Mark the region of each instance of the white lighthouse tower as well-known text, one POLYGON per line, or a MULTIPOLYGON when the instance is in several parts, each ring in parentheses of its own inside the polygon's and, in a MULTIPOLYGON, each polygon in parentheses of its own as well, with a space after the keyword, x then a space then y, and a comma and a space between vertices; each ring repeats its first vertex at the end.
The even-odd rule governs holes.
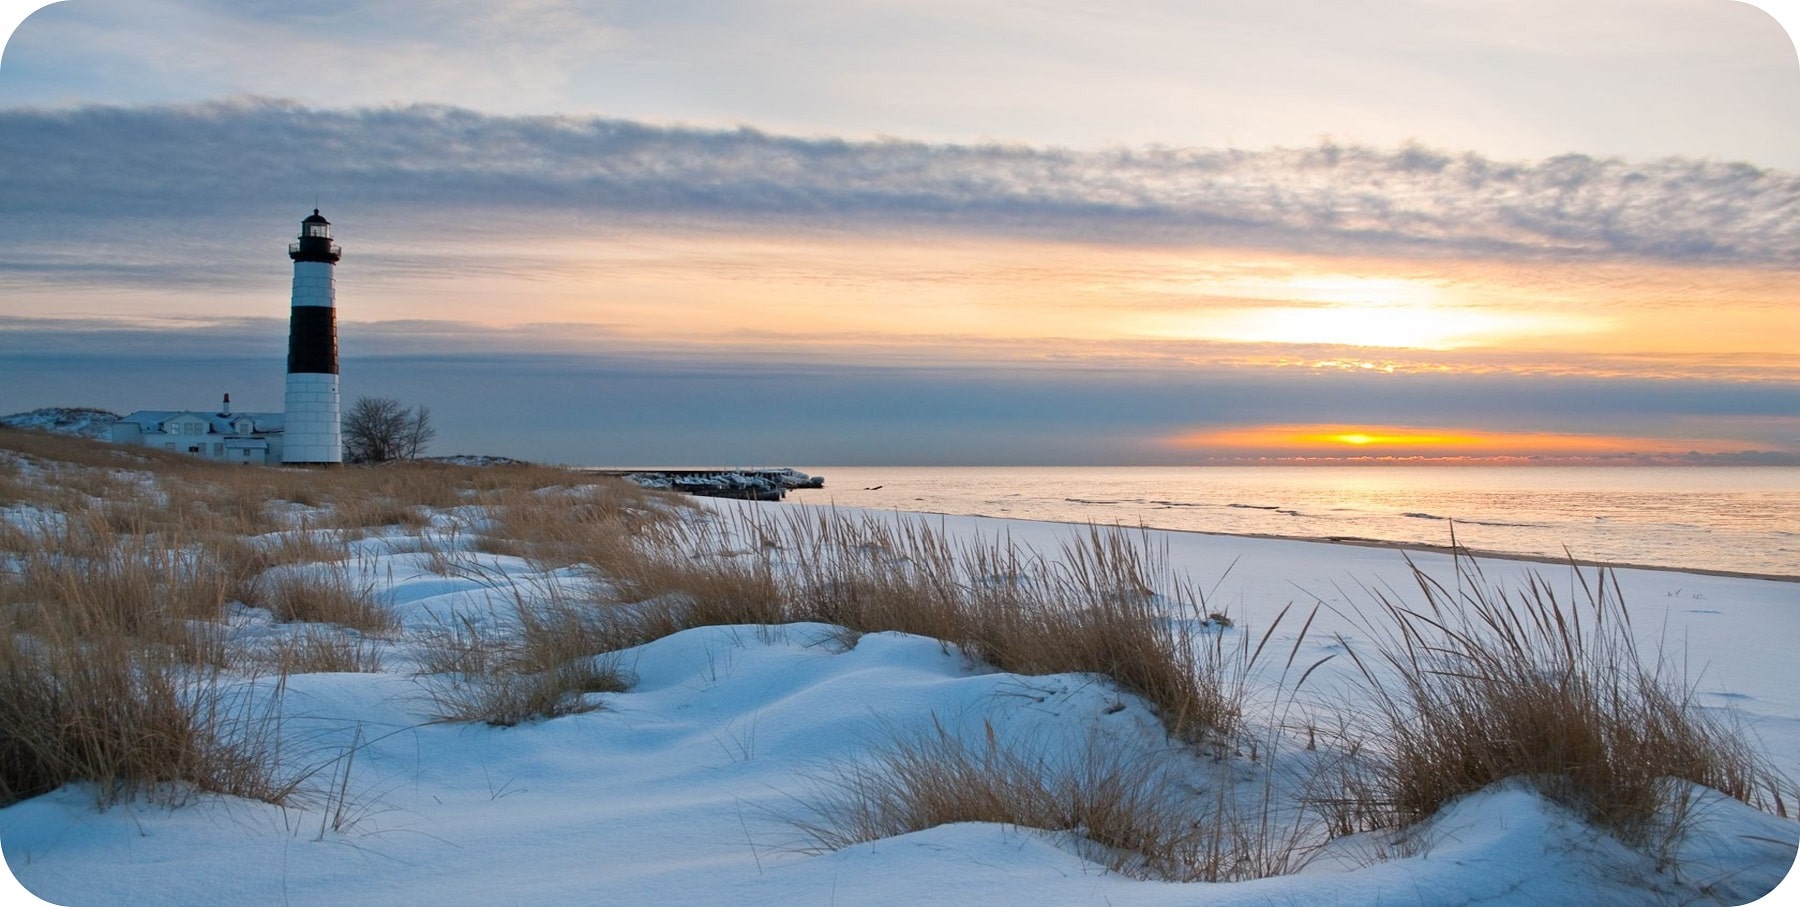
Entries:
POLYGON ((286 464, 340 464, 342 460, 339 385, 335 315, 335 267, 342 249, 331 241, 330 223, 316 210, 303 220, 298 240, 288 247, 294 266, 289 349, 285 399, 285 427, 281 461, 286 464))

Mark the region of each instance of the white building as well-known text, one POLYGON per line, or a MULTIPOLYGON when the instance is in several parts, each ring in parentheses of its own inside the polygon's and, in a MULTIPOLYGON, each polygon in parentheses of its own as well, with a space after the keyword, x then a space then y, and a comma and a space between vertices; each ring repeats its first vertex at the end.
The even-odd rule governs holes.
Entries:
POLYGON ((231 413, 227 394, 224 407, 218 412, 184 411, 135 411, 112 425, 110 439, 113 443, 143 446, 189 454, 216 461, 244 464, 273 465, 281 463, 285 422, 285 413, 231 413))

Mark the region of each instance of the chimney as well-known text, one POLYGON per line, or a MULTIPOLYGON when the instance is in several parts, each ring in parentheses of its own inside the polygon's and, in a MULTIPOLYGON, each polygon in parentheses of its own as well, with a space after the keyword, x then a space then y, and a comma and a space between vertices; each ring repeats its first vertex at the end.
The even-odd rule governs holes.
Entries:
POLYGON ((225 393, 223 396, 221 415, 224 416, 229 416, 231 412, 230 399, 229 393, 225 393))

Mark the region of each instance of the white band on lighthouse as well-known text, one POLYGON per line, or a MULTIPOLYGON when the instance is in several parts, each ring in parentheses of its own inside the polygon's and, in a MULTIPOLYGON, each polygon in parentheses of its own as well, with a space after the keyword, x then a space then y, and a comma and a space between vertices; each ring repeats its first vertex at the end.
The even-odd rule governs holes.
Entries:
POLYGON ((335 265, 328 262, 296 261, 294 265, 294 274, 292 288, 292 306, 321 306, 332 307, 335 303, 335 265))
POLYGON ((330 374, 295 373, 287 375, 286 398, 286 426, 283 445, 283 463, 341 463, 342 457, 338 376, 330 374))

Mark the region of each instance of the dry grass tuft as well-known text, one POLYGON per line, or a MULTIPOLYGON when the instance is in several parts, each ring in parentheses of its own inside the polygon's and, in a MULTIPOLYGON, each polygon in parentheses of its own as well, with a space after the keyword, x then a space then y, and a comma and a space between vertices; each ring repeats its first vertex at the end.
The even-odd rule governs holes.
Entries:
POLYGON ((759 551, 738 549, 732 533, 713 521, 695 522, 682 521, 648 528, 634 537, 632 549, 614 570, 600 572, 634 608, 621 613, 641 626, 622 630, 622 640, 636 644, 693 627, 747 624, 778 624, 810 619, 779 586, 770 547, 759 551))
POLYGON ((11 451, 33 461, 99 470, 136 470, 155 469, 178 473, 207 470, 207 466, 193 457, 141 447, 128 447, 52 433, 0 426, 0 449, 11 451))
POLYGON ((425 638, 419 658, 422 672, 433 676, 426 686, 442 721, 479 721, 499 727, 595 710, 602 706, 587 694, 626 691, 630 677, 608 653, 626 647, 618 641, 616 624, 608 607, 570 601, 554 584, 530 593, 511 586, 511 618, 489 631, 464 614, 425 638))
POLYGON ((646 490, 615 477, 584 477, 587 484, 572 486, 565 484, 500 488, 488 496, 490 520, 477 542, 480 549, 489 553, 524 557, 544 570, 583 563, 608 573, 627 573, 637 562, 641 535, 670 521, 672 514, 692 505, 678 498, 646 490))
POLYGON ((376 673, 382 670, 382 649, 378 643, 355 632, 328 628, 309 628, 299 633, 282 639, 265 649, 242 652, 240 662, 253 670, 266 670, 280 676, 316 673, 376 673))
POLYGON ((597 710, 603 706, 587 695, 593 693, 622 692, 630 688, 626 674, 608 659, 598 658, 570 662, 540 671, 523 673, 506 670, 462 677, 430 688, 440 721, 480 722, 506 728, 522 723, 597 710))
POLYGON ((277 621, 336 624, 366 633, 390 633, 400 629, 400 619, 374 598, 374 583, 356 583, 344 565, 312 565, 276 571, 273 578, 264 577, 257 604, 269 609, 277 621))
POLYGON ((247 539, 257 550, 263 569, 292 564, 329 563, 347 561, 352 553, 351 544, 356 534, 347 530, 303 529, 277 533, 247 539))
POLYGON ((293 783, 280 780, 274 745, 276 729, 266 714, 253 715, 235 706, 216 669, 195 669, 121 634, 63 636, 70 629, 37 623, 28 637, 9 625, 0 634, 0 778, 0 807, 72 782, 93 782, 102 805, 141 794, 165 802, 179 802, 192 788, 282 803, 293 791, 293 783))
POLYGON ((277 571, 272 578, 265 575, 258 603, 269 610, 278 621, 334 624, 372 634, 389 634, 399 629, 399 621, 390 610, 375 600, 372 583, 356 583, 345 565, 310 565, 277 571))
POLYGON ((341 499, 332 503, 329 520, 333 526, 346 529, 387 527, 394 526, 416 530, 429 525, 429 518, 419 506, 404 500, 382 496, 364 498, 341 499))
POLYGON ((846 764, 819 783, 810 804, 813 816, 793 823, 816 848, 835 849, 957 822, 988 822, 1071 833, 1091 843, 1085 855, 1129 877, 1167 881, 1236 881, 1275 874, 1259 851, 1268 841, 1256 824, 1238 820, 1231 798, 1195 789, 1179 775, 1177 752, 1129 754, 1095 741, 1068 752, 1001 743, 990 723, 979 743, 966 741, 934 721, 931 732, 895 738, 868 761, 846 764))
POLYGON ((1168 571, 1139 534, 1094 527, 1050 561, 1007 540, 954 542, 921 519, 850 518, 829 510, 795 510, 782 517, 739 515, 734 521, 684 520, 655 524, 633 536, 630 554, 599 574, 633 605, 609 615, 616 645, 636 645, 691 627, 817 621, 845 627, 847 642, 860 633, 898 631, 938 638, 1001 670, 1029 674, 1084 672, 1104 675, 1155 705, 1172 734, 1190 742, 1234 733, 1242 699, 1243 652, 1228 652, 1219 633, 1191 633, 1191 627, 1208 625, 1202 595, 1168 571))
POLYGON ((203 542, 204 555, 215 560, 230 583, 227 593, 228 600, 249 604, 260 601, 266 589, 265 575, 274 568, 290 565, 341 562, 351 557, 350 533, 342 530, 301 530, 256 536, 222 533, 210 534, 203 542))
POLYGON ((504 638, 484 632, 476 622, 467 615, 458 614, 440 626, 425 629, 417 635, 415 657, 420 675, 486 675, 497 671, 504 638))
POLYGON ((1523 776, 1547 796, 1633 843, 1647 843, 1672 806, 1670 778, 1690 780, 1767 810, 1778 776, 1735 729, 1704 713, 1694 700, 1694 688, 1660 659, 1643 659, 1616 583, 1604 569, 1591 582, 1576 569, 1585 601, 1567 604, 1536 574, 1520 592, 1491 587, 1473 561, 1462 560, 1454 592, 1413 568, 1425 604, 1417 609, 1377 596, 1393 626, 1371 662, 1355 656, 1379 727, 1371 736, 1384 742, 1386 760, 1376 770, 1373 795, 1401 823, 1428 818, 1449 800, 1504 779, 1523 776))
POLYGON ((13 452, 20 480, 12 502, 36 511, 35 518, 7 520, 3 537, 10 556, 0 576, 0 789, 0 804, 75 782, 92 782, 102 803, 140 794, 174 802, 196 788, 282 802, 293 787, 277 779, 273 725, 236 708, 220 673, 230 660, 222 617, 236 580, 229 565, 204 543, 217 521, 126 468, 168 470, 173 477, 192 466, 164 456, 31 433, 4 432, 0 444, 13 452))
POLYGON ((1086 535, 1065 544, 1056 565, 1016 573, 1017 556, 1006 548, 980 563, 981 569, 1004 566, 1003 583, 987 582, 977 602, 973 649, 988 661, 1018 673, 1088 672, 1109 676, 1125 690, 1143 697, 1159 710, 1165 725, 1179 739, 1198 741, 1209 734, 1228 738, 1237 732, 1244 676, 1250 665, 1241 652, 1227 652, 1223 634, 1191 632, 1207 623, 1204 599, 1187 581, 1171 575, 1144 535, 1090 526, 1086 535))
POLYGON ((0 575, 0 606, 10 606, 11 626, 18 631, 70 640, 119 637, 157 648, 193 665, 223 666, 227 661, 220 619, 234 583, 224 566, 201 550, 172 539, 116 535, 101 519, 83 519, 91 514, 69 514, 59 523, 46 521, 26 531, 31 543, 0 575))

